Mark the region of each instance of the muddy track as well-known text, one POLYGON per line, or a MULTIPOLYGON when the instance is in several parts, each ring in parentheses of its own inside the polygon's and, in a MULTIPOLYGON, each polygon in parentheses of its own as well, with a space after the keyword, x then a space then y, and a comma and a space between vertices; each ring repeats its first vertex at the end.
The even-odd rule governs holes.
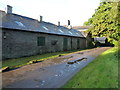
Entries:
POLYGON ((90 50, 82 51, 70 54, 63 56, 58 57, 53 59, 49 59, 45 61, 38 63, 33 64, 24 66, 18 69, 2 73, 3 87, 8 88, 56 88, 60 87, 66 83, 74 74, 87 65, 91 62, 99 55, 106 50, 112 48, 110 47, 101 47, 99 48, 95 48, 90 50))

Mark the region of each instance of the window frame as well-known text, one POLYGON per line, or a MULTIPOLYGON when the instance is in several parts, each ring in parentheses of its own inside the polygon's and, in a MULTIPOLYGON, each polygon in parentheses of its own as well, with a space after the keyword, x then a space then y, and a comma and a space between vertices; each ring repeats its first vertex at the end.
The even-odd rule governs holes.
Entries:
POLYGON ((46 40, 44 36, 38 36, 37 39, 37 46, 45 46, 45 42, 46 40))

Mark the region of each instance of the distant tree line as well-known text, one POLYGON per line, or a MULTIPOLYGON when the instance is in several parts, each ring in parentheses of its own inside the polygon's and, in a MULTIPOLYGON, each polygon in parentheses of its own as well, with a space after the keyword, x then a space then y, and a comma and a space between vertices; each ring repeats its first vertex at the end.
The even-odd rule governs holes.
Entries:
POLYGON ((93 18, 91 18, 86 22, 84 22, 85 27, 86 26, 90 26, 92 27, 85 32, 90 33, 92 34, 92 37, 107 37, 109 43, 110 42, 112 44, 116 45, 116 46, 118 45, 118 41, 120 41, 120 1, 118 2, 111 2, 108 0, 102 0, 99 7, 95 10, 95 12, 92 17, 93 18))

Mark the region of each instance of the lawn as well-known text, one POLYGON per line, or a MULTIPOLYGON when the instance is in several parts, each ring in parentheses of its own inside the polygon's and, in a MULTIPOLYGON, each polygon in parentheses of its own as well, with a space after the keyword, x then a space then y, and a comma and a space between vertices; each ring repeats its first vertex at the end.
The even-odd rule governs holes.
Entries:
POLYGON ((32 61, 36 60, 37 62, 45 60, 50 59, 57 57, 59 57, 59 55, 65 55, 76 52, 77 51, 81 51, 79 50, 73 50, 71 51, 67 51, 59 52, 49 53, 38 55, 26 57, 19 58, 13 59, 3 60, 2 63, 2 68, 6 67, 10 67, 8 68, 12 69, 16 68, 29 64, 30 61, 32 61))
POLYGON ((72 78, 72 79, 67 82, 62 88, 118 88, 118 47, 115 47, 106 51, 100 55, 91 63, 87 66, 81 70, 73 77, 72 78))

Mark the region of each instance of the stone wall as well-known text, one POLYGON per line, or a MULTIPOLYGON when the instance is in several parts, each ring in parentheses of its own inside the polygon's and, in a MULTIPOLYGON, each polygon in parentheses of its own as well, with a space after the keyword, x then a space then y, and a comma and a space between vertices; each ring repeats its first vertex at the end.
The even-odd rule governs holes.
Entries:
MULTIPOLYGON (((77 40, 78 38, 73 37, 61 36, 55 35, 45 34, 34 32, 23 31, 13 30, 4 30, 6 29, 2 30, 3 35, 2 38, 2 55, 3 59, 14 58, 22 57, 27 56, 35 55, 45 53, 54 52, 63 51, 63 39, 66 37, 68 40, 67 44, 68 44, 67 50, 76 49, 77 49, 77 40), (45 46, 38 46, 37 43, 37 37, 40 37, 41 36, 45 37, 45 46), (57 42, 54 46, 52 43, 53 41, 57 41, 57 42)), ((85 47, 84 43, 86 39, 79 38, 80 40, 80 48, 85 48, 85 47)))

